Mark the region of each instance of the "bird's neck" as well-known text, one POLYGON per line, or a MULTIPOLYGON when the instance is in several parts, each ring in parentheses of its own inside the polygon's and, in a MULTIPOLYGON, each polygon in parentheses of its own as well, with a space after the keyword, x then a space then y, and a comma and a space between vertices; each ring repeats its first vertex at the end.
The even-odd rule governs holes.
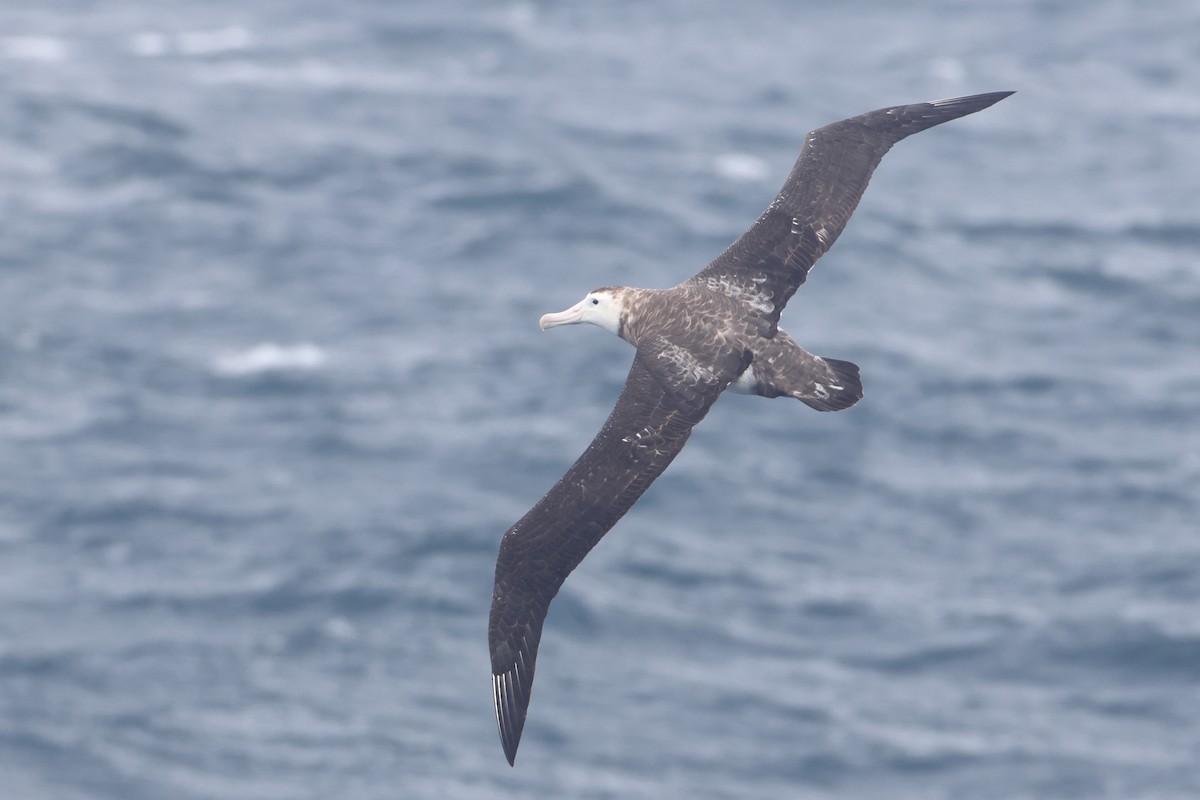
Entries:
POLYGON ((652 299, 666 290, 638 288, 632 287, 622 287, 621 299, 622 303, 621 323, 617 334, 623 339, 636 347, 647 332, 647 324, 653 316, 651 312, 652 299))

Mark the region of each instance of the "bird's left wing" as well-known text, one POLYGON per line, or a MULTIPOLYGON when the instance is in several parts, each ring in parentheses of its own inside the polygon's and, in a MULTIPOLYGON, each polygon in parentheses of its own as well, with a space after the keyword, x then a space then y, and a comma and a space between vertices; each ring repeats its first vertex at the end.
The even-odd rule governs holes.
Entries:
POLYGON ((584 453, 546 495, 503 536, 498 556, 489 625, 489 637, 496 716, 505 756, 513 764, 527 712, 542 627, 550 603, 569 574, 658 477, 685 445, 693 427, 702 419, 718 396, 747 365, 749 354, 727 353, 715 370, 697 370, 669 348, 644 347, 639 349, 619 399, 609 418, 584 453))
POLYGON ((1013 93, 997 92, 880 109, 816 129, 809 134, 801 153, 779 194, 758 220, 724 252, 686 283, 712 287, 748 300, 748 313, 760 314, 770 335, 774 335, 780 312, 816 262, 835 243, 858 204, 877 165, 892 146, 908 136, 943 123, 982 110, 1013 93))

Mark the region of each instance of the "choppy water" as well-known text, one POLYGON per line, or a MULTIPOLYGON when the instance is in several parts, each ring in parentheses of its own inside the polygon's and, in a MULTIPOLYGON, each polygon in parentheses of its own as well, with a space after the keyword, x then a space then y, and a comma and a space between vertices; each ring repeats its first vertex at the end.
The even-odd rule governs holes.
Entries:
POLYGON ((1200 796, 1200 213, 1200 8, 1193 1, 802 4, 657 3, 61 2, 0 9, 0 782, 13 800, 96 798, 1192 798, 1200 796), (811 350, 860 363, 868 395, 850 412, 821 416, 795 403, 732 396, 719 403, 676 463, 567 584, 548 622, 529 725, 515 771, 504 763, 492 717, 484 628, 498 538, 582 450, 614 402, 632 353, 594 328, 538 333, 536 319, 602 284, 670 285, 697 270, 755 218, 783 180, 808 128, 883 105, 1001 89, 1020 92, 992 109, 904 142, 888 157, 849 229, 788 308, 784 325, 811 350))

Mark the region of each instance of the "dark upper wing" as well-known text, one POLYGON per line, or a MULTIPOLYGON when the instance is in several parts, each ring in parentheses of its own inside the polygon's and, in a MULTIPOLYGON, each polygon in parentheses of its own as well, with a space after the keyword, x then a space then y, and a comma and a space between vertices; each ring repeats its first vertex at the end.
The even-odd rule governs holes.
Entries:
POLYGON ((785 303, 805 280, 810 267, 834 244, 857 205, 882 157, 895 143, 912 134, 991 106, 1013 92, 998 92, 876 110, 811 131, 799 157, 781 191, 753 226, 689 282, 709 285, 747 298, 752 310, 764 315, 773 331, 785 303))
POLYGON ((501 740, 509 764, 513 763, 526 716, 540 635, 547 608, 567 576, 664 470, 684 446, 694 425, 698 423, 728 384, 746 365, 749 358, 729 353, 724 368, 708 378, 698 379, 694 373, 672 372, 671 360, 658 357, 663 353, 639 350, 615 409, 587 449, 559 481, 502 539, 497 562, 489 629, 495 707, 501 740))

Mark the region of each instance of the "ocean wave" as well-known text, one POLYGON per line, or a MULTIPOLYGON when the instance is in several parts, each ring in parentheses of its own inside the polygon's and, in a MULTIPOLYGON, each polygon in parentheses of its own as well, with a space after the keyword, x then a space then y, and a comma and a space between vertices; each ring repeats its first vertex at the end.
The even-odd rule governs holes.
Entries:
POLYGON ((70 55, 70 48, 66 41, 57 37, 36 35, 0 37, 0 56, 14 60, 42 62, 56 62, 65 60, 70 55))
POLYGON ((322 367, 328 359, 326 352, 314 345, 306 343, 288 346, 283 346, 269 342, 256 345, 248 349, 224 354, 215 359, 213 369, 217 374, 227 377, 235 377, 284 371, 310 371, 322 367))
POLYGON ((282 89, 301 87, 321 89, 349 89, 378 92, 400 92, 422 94, 439 94, 429 87, 433 81, 432 76, 401 70, 341 67, 320 59, 305 58, 295 63, 280 65, 267 65, 238 59, 227 63, 212 64, 194 76, 198 82, 208 84, 237 84, 282 89))
POLYGON ((130 41, 130 49, 137 55, 144 57, 154 57, 175 54, 190 56, 204 56, 246 50, 253 45, 255 38, 249 30, 240 26, 233 25, 216 29, 185 31, 174 33, 168 33, 156 31, 144 31, 134 35, 130 41))
POLYGON ((722 153, 714 159, 713 170, 720 177, 740 182, 756 182, 764 180, 770 176, 768 165, 763 159, 749 154, 737 152, 722 153))
POLYGON ((1175 680, 1187 685, 1195 684, 1200 657, 1200 635, 1193 632, 1172 631, 1157 623, 1098 621, 1081 624, 1077 623, 1061 626, 1044 644, 1043 654, 1049 661, 1075 673, 1081 670, 1127 676, 1132 679, 1166 681, 1175 680))

